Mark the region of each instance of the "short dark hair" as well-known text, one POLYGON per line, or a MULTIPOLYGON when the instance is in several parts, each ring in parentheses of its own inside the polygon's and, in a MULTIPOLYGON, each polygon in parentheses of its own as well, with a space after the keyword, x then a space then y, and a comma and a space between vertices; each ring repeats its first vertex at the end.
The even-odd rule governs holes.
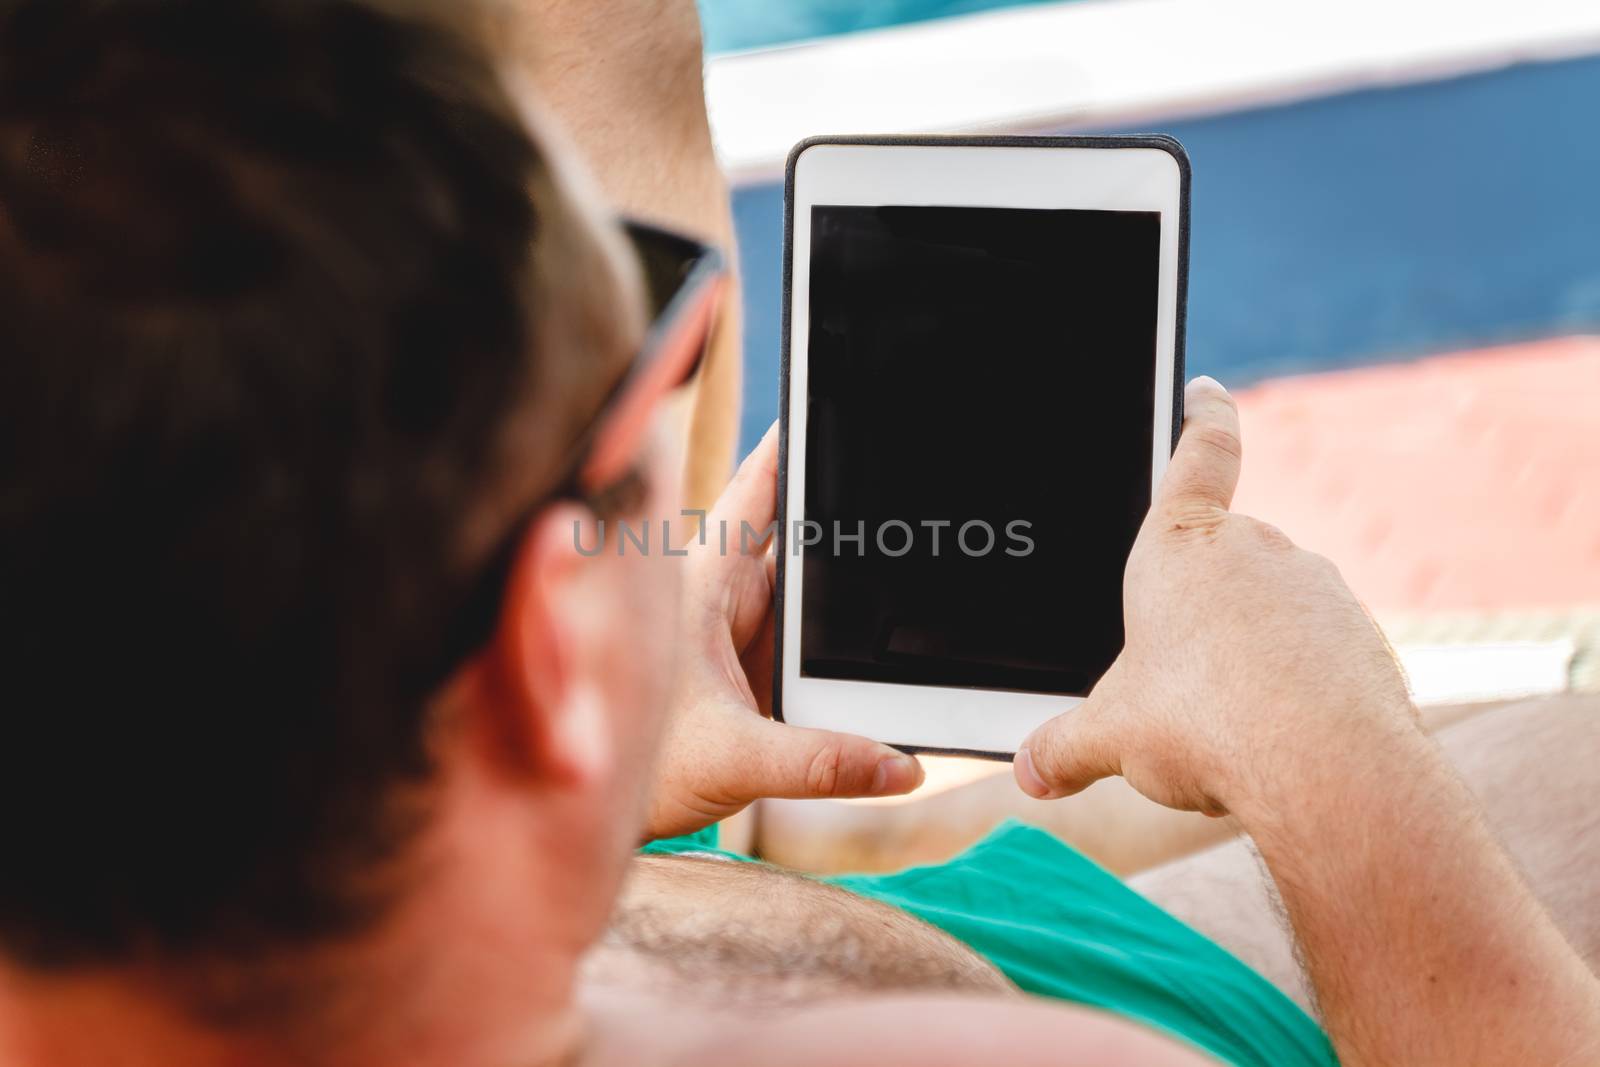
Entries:
MULTIPOLYGON (((0 950, 33 967, 105 962, 147 954, 232 958, 353 929, 382 910, 372 871, 395 855, 416 821, 398 799, 429 778, 427 707, 448 671, 442 628, 467 598, 475 564, 465 528, 493 512, 506 486, 558 463, 556 455, 509 456, 508 435, 556 442, 563 418, 555 348, 620 346, 598 279, 604 257, 557 193, 548 167, 485 52, 462 35, 347 0, 0 0, 0 719, 0 950)), ((567 363, 614 359, 612 352, 576 351, 567 363)))

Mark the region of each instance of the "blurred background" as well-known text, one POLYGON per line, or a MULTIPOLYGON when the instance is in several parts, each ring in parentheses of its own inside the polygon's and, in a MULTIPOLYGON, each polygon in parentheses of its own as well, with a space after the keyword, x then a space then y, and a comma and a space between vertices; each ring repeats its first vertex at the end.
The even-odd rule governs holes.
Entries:
POLYGON ((1187 371, 1217 377, 1240 396, 1247 458, 1237 505, 1333 559, 1391 634, 1422 703, 1468 703, 1567 690, 1600 690, 1600 0, 701 0, 707 37, 709 106, 719 153, 732 179, 746 307, 745 448, 777 417, 783 161, 792 143, 812 134, 927 132, 1166 132, 1184 142, 1194 167, 1187 371))

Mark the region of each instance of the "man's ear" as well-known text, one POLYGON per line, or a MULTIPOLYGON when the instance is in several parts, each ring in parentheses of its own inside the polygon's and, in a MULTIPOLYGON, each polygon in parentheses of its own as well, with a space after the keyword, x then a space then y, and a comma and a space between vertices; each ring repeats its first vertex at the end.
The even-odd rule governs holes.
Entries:
POLYGON ((596 521, 591 513, 576 505, 559 505, 546 509, 528 525, 510 570, 496 631, 484 663, 484 698, 472 713, 483 717, 484 736, 494 748, 492 759, 508 773, 531 775, 557 787, 582 786, 605 774, 613 755, 602 680, 607 653, 603 645, 615 632, 604 624, 611 604, 606 582, 614 579, 604 554, 593 551, 596 521), (589 554, 579 551, 579 534, 589 554))

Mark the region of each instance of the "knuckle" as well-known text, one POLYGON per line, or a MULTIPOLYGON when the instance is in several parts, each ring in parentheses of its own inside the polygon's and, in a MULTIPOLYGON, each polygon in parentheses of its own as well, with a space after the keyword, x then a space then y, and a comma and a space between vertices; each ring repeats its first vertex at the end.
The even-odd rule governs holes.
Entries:
POLYGON ((816 795, 832 795, 837 789, 840 781, 844 763, 844 752, 842 744, 834 739, 823 744, 813 755, 807 768, 806 785, 809 792, 816 795))
POLYGON ((1167 532, 1181 540, 1215 540, 1223 526, 1231 517, 1229 513, 1214 505, 1195 499, 1188 486, 1180 485, 1179 501, 1168 512, 1167 532))
POLYGON ((1191 438, 1195 446, 1202 451, 1217 454, 1232 460, 1242 459, 1242 443, 1237 432, 1230 427, 1213 423, 1203 423, 1191 427, 1184 435, 1191 438))
MULTIPOLYGON (((1097 737, 1096 723, 1086 720, 1069 728, 1062 724, 1052 724, 1051 728, 1036 735, 1029 745, 1036 772, 1048 785, 1074 793, 1080 791, 1103 773, 1102 768, 1109 763, 1106 747, 1097 737)), ((1067 713, 1071 715, 1085 715, 1087 711, 1080 710, 1067 713)))
POLYGON ((1060 780, 1063 749, 1058 725, 1052 722, 1045 728, 1034 734, 1027 746, 1032 758, 1034 769, 1047 784, 1058 785, 1060 780))
POLYGON ((1309 569, 1325 577, 1342 583, 1342 575, 1337 565, 1329 558, 1321 554, 1303 549, 1299 549, 1300 558, 1309 569))
POLYGON ((1258 545, 1273 550, 1289 550, 1295 548, 1294 542, 1277 526, 1254 518, 1241 517, 1241 527, 1247 530, 1258 545))

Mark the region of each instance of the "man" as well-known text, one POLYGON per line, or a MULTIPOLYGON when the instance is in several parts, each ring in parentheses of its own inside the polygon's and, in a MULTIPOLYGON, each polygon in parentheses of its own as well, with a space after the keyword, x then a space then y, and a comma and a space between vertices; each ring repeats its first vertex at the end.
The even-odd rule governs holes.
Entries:
MULTIPOLYGON (((663 395, 686 348, 647 328, 641 265, 521 92, 463 38, 352 2, 31 0, 0 5, 0 313, 9 333, 0 386, 0 533, 7 691, 0 785, 7 851, 0 872, 0 1062, 7 1064, 720 1065, 1193 1064, 1205 1053, 1133 1018, 1017 996, 982 957, 902 911, 761 866, 630 856, 637 841, 697 830, 761 795, 903 792, 919 780, 914 763, 862 739, 787 730, 758 716, 752 688, 771 602, 762 558, 584 550, 574 534, 602 517, 674 517, 682 407, 663 395)), ((1346 1063, 1579 1063, 1600 1049, 1597 984, 1485 832, 1469 795, 1416 725, 1388 649, 1330 567, 1227 508, 1240 454, 1229 398, 1205 381, 1191 387, 1185 436, 1129 566, 1127 651, 1089 703, 1031 738, 1017 775, 1034 795, 1061 796, 1116 772, 1164 804, 1237 817, 1260 845, 1300 939, 1333 1042, 1346 1063)), ((717 516, 760 524, 772 507, 774 450, 769 438, 726 490, 717 516)), ((1193 1005, 1248 1030, 1284 1021, 1258 999, 1193 1005)))

